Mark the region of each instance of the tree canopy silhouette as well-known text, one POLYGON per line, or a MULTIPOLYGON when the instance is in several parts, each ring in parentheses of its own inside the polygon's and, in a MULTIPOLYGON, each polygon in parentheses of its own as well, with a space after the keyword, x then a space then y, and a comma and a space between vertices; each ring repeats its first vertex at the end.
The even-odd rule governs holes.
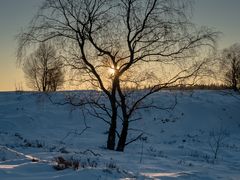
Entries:
POLYGON ((54 41, 62 55, 65 59, 67 64, 75 70, 81 75, 82 82, 86 83, 99 90, 99 96, 103 96, 108 99, 108 103, 99 102, 99 99, 92 99, 88 102, 95 108, 102 111, 102 114, 95 110, 95 117, 102 119, 109 124, 107 148, 113 150, 124 151, 125 146, 134 141, 134 139, 127 142, 130 123, 136 120, 135 116, 137 111, 141 108, 151 107, 143 104, 147 97, 165 87, 174 86, 182 82, 182 80, 196 76, 204 63, 195 60, 194 57, 200 48, 213 45, 218 34, 206 27, 197 28, 191 21, 191 13, 192 1, 188 0, 46 0, 40 9, 39 14, 34 18, 27 31, 21 33, 19 39, 18 57, 21 59, 26 48, 33 43, 49 41, 54 41), (133 90, 140 89, 146 86, 149 87, 140 93, 133 90), (164 65, 171 66, 165 69, 166 76, 162 76, 164 65), (120 122, 121 132, 117 132, 117 127, 120 122), (116 134, 119 139, 116 148, 116 134))
POLYGON ((59 88, 60 88, 64 81, 64 75, 62 67, 63 66, 62 62, 58 59, 57 60, 56 51, 52 45, 44 43, 41 43, 38 48, 38 49, 28 56, 24 62, 23 67, 23 69, 27 83, 27 85, 31 88, 35 90, 46 92, 47 91, 55 91, 59 88))

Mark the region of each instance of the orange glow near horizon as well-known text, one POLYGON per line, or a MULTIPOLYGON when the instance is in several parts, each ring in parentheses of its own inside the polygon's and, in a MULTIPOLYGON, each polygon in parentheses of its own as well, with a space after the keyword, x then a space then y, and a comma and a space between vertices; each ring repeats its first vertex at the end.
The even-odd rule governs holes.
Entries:
MULTIPOLYGON (((24 74, 20 68, 16 68, 16 50, 18 45, 16 39, 16 35, 26 28, 31 20, 34 16, 42 4, 42 0, 26 0, 22 1, 16 0, 7 1, 2 0, 0 3, 0 25, 1 23, 0 33, 0 91, 13 91, 22 89, 23 90, 31 90, 27 86, 25 81, 24 74)), ((227 1, 212 0, 210 1, 197 1, 194 5, 194 10, 192 19, 193 23, 195 23, 199 26, 205 26, 210 27, 214 29, 223 33, 218 41, 218 48, 221 49, 229 47, 230 45, 240 41, 240 35, 239 37, 240 28, 240 24, 235 22, 238 22, 238 18, 240 15, 239 7, 240 1, 233 1, 230 3, 227 1)), ((106 72, 106 76, 114 76, 116 73, 114 68, 110 67, 106 72)), ((71 86, 66 85, 63 89, 72 89, 71 86)))

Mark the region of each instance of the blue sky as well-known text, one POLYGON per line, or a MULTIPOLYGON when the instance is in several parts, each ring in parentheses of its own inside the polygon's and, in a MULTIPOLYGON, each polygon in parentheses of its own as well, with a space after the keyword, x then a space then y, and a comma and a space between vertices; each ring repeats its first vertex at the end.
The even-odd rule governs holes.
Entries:
MULTIPOLYGON (((20 69, 16 69, 16 58, 15 56, 17 43, 15 39, 16 35, 25 27, 37 11, 38 7, 43 0, 0 0, 0 91, 15 90, 15 83, 17 86, 21 84, 25 87, 24 82, 23 74, 20 69)), ((219 41, 219 48, 223 48, 228 46, 236 42, 240 42, 240 0, 195 0, 194 12, 193 22, 199 25, 205 25, 216 29, 217 31, 221 31, 223 34, 219 41)))
POLYGON ((198 24, 201 25, 206 25, 213 28, 216 28, 217 31, 221 31, 223 34, 219 41, 219 48, 223 48, 228 46, 232 44, 232 43, 239 42, 240 44, 240 23, 239 19, 240 15, 240 0, 195 0, 194 15, 193 21, 198 24))

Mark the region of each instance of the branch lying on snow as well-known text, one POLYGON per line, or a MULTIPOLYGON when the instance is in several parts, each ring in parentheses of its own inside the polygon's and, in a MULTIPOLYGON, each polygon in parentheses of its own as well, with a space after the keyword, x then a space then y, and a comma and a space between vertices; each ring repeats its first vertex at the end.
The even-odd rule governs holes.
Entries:
POLYGON ((95 156, 100 156, 101 158, 101 154, 97 153, 96 153, 93 151, 89 149, 84 150, 86 151, 80 152, 74 152, 77 154, 82 154, 87 155, 85 154, 90 153, 95 156))
POLYGON ((45 160, 40 160, 40 159, 31 155, 26 155, 22 153, 15 150, 11 149, 8 147, 0 145, 0 149, 3 149, 11 152, 19 156, 22 156, 26 158, 27 159, 31 160, 33 162, 49 162, 45 160))

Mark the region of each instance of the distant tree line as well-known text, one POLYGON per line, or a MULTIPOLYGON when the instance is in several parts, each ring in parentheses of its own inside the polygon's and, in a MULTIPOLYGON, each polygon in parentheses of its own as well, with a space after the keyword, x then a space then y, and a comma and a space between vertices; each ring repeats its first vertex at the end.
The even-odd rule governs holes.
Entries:
MULTIPOLYGON (((40 43, 38 48, 34 52, 28 56, 26 58, 23 65, 23 70, 28 87, 34 90, 46 92, 49 91, 55 91, 59 89, 64 83, 64 76, 63 61, 57 57, 56 50, 51 44, 45 43, 40 43)), ((167 87, 163 89, 179 90, 200 89, 216 89, 214 90, 223 89, 232 89, 235 91, 239 91, 240 87, 240 44, 236 43, 218 52, 216 57, 217 63, 217 72, 214 73, 223 77, 220 81, 220 83, 213 83, 207 84, 201 83, 189 85, 184 83, 180 85, 172 87, 167 87)), ((132 86, 127 86, 124 88, 130 90, 137 89, 139 90, 151 88, 151 85, 145 85, 140 87, 132 86)))

